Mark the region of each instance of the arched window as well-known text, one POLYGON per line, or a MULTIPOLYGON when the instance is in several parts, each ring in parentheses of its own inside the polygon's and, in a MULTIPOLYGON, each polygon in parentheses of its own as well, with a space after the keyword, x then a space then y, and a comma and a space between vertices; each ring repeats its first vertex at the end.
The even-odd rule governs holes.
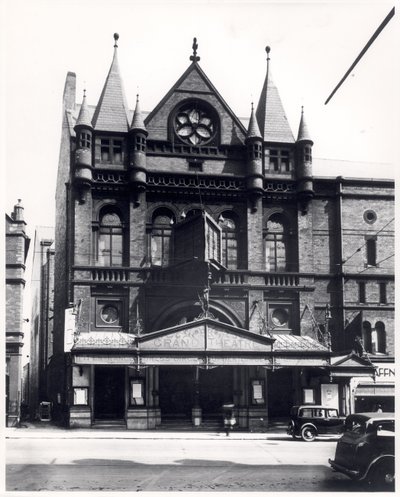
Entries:
POLYGON ((151 240, 150 244, 151 250, 151 264, 158 266, 168 266, 172 260, 172 229, 174 222, 174 217, 171 211, 164 208, 155 210, 152 219, 151 240))
POLYGON ((267 220, 267 232, 265 238, 265 267, 266 271, 275 272, 281 272, 289 270, 288 257, 288 229, 286 221, 282 215, 278 213, 275 213, 267 220))
POLYGON ((219 218, 219 225, 222 230, 222 264, 229 269, 238 269, 238 237, 238 223, 237 216, 229 212, 223 212, 219 218))
POLYGON ((113 208, 106 207, 100 213, 100 221, 97 242, 97 255, 96 253, 97 264, 103 266, 123 266, 123 228, 121 218, 118 212, 113 208))
POLYGON ((202 213, 203 211, 202 209, 194 208, 195 209, 191 209, 185 214, 186 219, 188 219, 202 213))
POLYGON ((372 328, 370 322, 366 321, 364 321, 362 327, 362 334, 364 350, 369 353, 372 353, 372 328))
POLYGON ((385 354, 386 352, 386 337, 385 326, 383 322, 379 321, 375 324, 376 337, 375 350, 376 353, 380 353, 385 354))

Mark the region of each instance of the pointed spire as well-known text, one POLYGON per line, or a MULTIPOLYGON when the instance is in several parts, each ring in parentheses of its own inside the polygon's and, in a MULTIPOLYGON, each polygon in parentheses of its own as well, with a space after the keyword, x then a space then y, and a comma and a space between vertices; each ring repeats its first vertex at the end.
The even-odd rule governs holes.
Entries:
POLYGON ((128 109, 127 105, 121 77, 120 76, 117 53, 119 36, 116 32, 114 35, 114 54, 111 66, 104 85, 101 95, 92 120, 92 125, 96 130, 122 132, 128 131, 129 124, 128 113, 128 109))
POLYGON ((267 56, 267 69, 266 76, 256 111, 256 115, 262 136, 264 141, 275 142, 294 143, 294 138, 287 119, 279 94, 278 90, 273 81, 270 66, 270 59, 269 54, 271 49, 268 45, 266 48, 267 56))
POLYGON ((297 141, 297 142, 304 141, 308 141, 312 142, 308 128, 307 124, 304 117, 304 108, 302 105, 301 110, 301 118, 299 126, 297 141))
POLYGON ((147 131, 143 120, 139 103, 139 94, 137 94, 136 105, 132 121, 130 128, 130 130, 138 129, 145 130, 147 131))
POLYGON ((251 106, 251 114, 247 133, 246 138, 258 138, 262 139, 262 136, 256 119, 254 113, 254 106, 252 101, 251 106))
POLYGON ((86 101, 86 91, 84 88, 83 93, 83 98, 81 106, 77 120, 75 126, 82 125, 90 127, 92 127, 91 120, 91 116, 86 101))

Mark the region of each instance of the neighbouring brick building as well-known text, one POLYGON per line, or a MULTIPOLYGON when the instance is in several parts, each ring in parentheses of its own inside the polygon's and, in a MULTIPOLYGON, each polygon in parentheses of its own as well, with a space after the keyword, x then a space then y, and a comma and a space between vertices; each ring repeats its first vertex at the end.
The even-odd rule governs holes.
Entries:
POLYGON ((234 404, 240 428, 263 429, 272 419, 287 417, 292 404, 303 402, 331 404, 345 414, 357 410, 357 402, 372 403, 382 392, 389 406, 393 395, 393 382, 378 384, 372 362, 394 368, 394 264, 393 181, 334 177, 312 176, 312 140, 302 110, 297 138, 293 136, 277 89, 272 80, 268 47, 266 75, 255 111, 251 108, 250 119, 239 120, 200 67, 195 40, 189 67, 150 113, 141 113, 138 97, 133 113, 127 107, 117 60, 117 39, 115 35, 114 57, 97 106, 88 106, 85 94, 81 105, 76 104, 76 74, 68 73, 64 90, 62 135, 56 199, 54 341, 49 390, 56 411, 72 426, 89 426, 112 422, 136 429, 152 429, 173 419, 199 426, 219 416, 223 404, 234 404))
POLYGON ((15 207, 11 216, 6 214, 5 221, 6 281, 5 293, 6 299, 5 313, 6 371, 6 426, 14 426, 18 424, 20 419, 22 367, 22 351, 24 334, 22 330, 23 320, 23 298, 25 286, 25 264, 29 248, 30 240, 25 231, 26 227, 21 202, 20 199, 15 207))
POLYGON ((37 418, 40 414, 39 409, 40 403, 48 401, 48 365, 53 353, 53 324, 54 302, 54 228, 41 226, 35 229, 34 250, 32 262, 31 303, 30 361, 29 374, 29 414, 31 419, 37 418))

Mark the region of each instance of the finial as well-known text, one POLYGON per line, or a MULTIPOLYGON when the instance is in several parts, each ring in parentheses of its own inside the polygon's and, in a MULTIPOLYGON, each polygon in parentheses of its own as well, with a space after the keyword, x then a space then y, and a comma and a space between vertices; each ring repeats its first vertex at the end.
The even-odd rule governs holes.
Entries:
POLYGON ((271 60, 270 59, 269 54, 271 50, 272 49, 268 46, 266 46, 265 50, 267 54, 267 61, 271 60))
POLYGON ((139 93, 137 93, 136 98, 136 103, 140 102, 139 101, 139 93))
POLYGON ((87 97, 86 96, 86 90, 84 87, 83 92, 83 98, 87 97))
POLYGON ((302 104, 301 108, 301 112, 303 115, 304 111, 304 107, 302 104))
POLYGON ((251 105, 251 110, 253 113, 254 109, 254 104, 252 100, 251 105))
POLYGON ((114 35, 113 36, 115 41, 114 48, 117 48, 118 46, 117 42, 119 38, 119 34, 118 33, 114 33, 114 35))
POLYGON ((194 62, 198 62, 200 59, 201 58, 197 56, 197 47, 198 49, 197 39, 195 36, 193 39, 193 43, 192 48, 193 50, 193 54, 194 55, 190 56, 190 60, 194 62))

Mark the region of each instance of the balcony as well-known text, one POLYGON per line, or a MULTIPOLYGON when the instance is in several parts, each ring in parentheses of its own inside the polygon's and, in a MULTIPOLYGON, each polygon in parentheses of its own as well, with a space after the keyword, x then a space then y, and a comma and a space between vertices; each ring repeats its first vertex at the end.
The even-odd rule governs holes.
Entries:
POLYGON ((130 279, 130 273, 129 269, 121 268, 93 268, 91 270, 92 280, 96 282, 128 282, 130 279))
POLYGON ((294 274, 295 273, 269 273, 265 275, 265 286, 272 286, 277 287, 275 286, 295 287, 299 285, 300 277, 298 273, 294 274))
POLYGON ((215 284, 220 285, 241 285, 256 286, 279 287, 299 287, 301 276, 299 273, 280 273, 252 272, 244 270, 227 270, 216 277, 215 284))
MULTIPOLYGON (((123 267, 119 268, 113 267, 75 267, 74 276, 74 282, 84 281, 96 283, 115 284, 126 284, 140 281, 152 285, 163 286, 193 284, 194 280, 199 283, 207 277, 208 267, 206 263, 202 263, 198 259, 182 264, 163 267, 153 267, 133 268, 123 267)), ((314 290, 314 275, 309 273, 279 272, 257 272, 244 270, 223 270, 213 271, 213 286, 228 287, 266 288, 314 290)))

